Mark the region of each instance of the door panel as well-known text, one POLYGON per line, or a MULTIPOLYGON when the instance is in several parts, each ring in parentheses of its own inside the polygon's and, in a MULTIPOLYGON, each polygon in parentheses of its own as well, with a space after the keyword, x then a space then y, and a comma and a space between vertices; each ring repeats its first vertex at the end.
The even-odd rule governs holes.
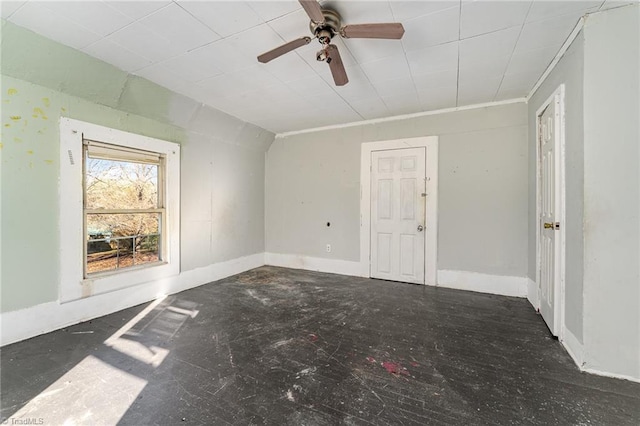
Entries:
POLYGON ((405 234, 401 234, 400 237, 400 274, 403 276, 408 276, 410 277, 414 275, 415 268, 416 268, 414 255, 416 250, 416 239, 415 235, 411 234, 409 235, 405 234))
POLYGON ((421 147, 395 150, 375 151, 371 153, 371 253, 370 276, 375 278, 424 284, 425 247, 425 199, 422 195, 425 187, 425 174, 426 166, 425 149, 421 147))
POLYGON ((378 204, 377 215, 376 217, 380 220, 385 219, 389 220, 393 218, 392 215, 392 210, 393 204, 392 200, 393 194, 393 181, 389 179, 381 179, 378 183, 378 204))
POLYGON ((414 220, 416 212, 416 179, 401 179, 401 191, 400 195, 401 199, 400 201, 401 209, 401 216, 400 216, 402 220, 414 220))
POLYGON ((558 154, 556 146, 557 126, 557 113, 556 102, 552 101, 539 118, 540 167, 541 173, 540 192, 540 199, 541 205, 539 222, 540 230, 540 311, 549 328, 554 335, 558 335, 559 330, 555 313, 556 294, 556 287, 558 283, 557 262, 556 258, 559 253, 558 242, 556 235, 557 208, 559 204, 556 176, 556 163, 558 159, 558 154))
POLYGON ((384 274, 391 274, 391 253, 392 235, 387 233, 378 233, 377 238, 377 246, 376 251, 378 260, 377 265, 376 272, 384 274))

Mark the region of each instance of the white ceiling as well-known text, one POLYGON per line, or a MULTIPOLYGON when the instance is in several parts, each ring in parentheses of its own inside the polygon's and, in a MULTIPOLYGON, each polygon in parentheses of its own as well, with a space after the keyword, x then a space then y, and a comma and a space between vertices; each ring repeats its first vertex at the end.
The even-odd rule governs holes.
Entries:
POLYGON ((316 41, 266 64, 257 63, 256 56, 287 41, 310 34, 308 18, 297 1, 93 1, 1 2, 1 13, 3 18, 199 101, 277 133, 301 129, 522 97, 526 96, 553 58, 582 15, 621 4, 613 0, 565 1, 534 0, 506 1, 465 0, 431 1, 323 1, 322 5, 336 10, 342 15, 343 23, 402 22, 406 31, 402 40, 334 39, 340 50, 350 81, 345 87, 335 87, 327 65, 314 59, 319 46, 316 41))

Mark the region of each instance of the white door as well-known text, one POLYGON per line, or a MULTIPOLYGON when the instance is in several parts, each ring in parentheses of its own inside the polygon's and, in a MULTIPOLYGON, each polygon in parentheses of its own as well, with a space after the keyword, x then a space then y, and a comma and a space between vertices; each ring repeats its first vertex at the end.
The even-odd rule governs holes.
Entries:
POLYGON ((370 277, 388 280, 424 284, 425 246, 425 186, 426 152, 424 147, 416 148, 375 151, 371 153, 371 228, 370 277))
POLYGON ((557 233, 560 225, 557 218, 560 192, 558 186, 558 180, 556 174, 558 158, 558 148, 556 143, 557 137, 559 112, 555 98, 538 118, 539 122, 540 164, 540 216, 539 220, 540 232, 540 313, 547 324, 553 335, 558 335, 558 319, 556 313, 557 294, 559 279, 558 267, 559 263, 558 257, 559 251, 557 233))

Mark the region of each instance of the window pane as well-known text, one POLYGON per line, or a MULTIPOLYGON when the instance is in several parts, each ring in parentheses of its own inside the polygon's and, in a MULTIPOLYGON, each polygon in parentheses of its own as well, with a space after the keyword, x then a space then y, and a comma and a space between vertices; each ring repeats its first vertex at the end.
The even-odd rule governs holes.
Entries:
POLYGON ((98 159, 86 157, 86 168, 86 209, 141 209, 158 208, 158 165, 132 162, 98 159))
POLYGON ((161 213, 140 213, 138 214, 87 214, 87 274, 113 270, 160 261, 161 257, 160 249, 161 213))

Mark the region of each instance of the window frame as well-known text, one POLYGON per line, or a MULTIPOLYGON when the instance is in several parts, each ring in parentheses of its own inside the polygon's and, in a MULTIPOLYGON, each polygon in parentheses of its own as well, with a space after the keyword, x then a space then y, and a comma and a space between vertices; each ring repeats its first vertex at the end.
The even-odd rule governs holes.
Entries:
POLYGON ((106 293, 174 276, 179 274, 180 244, 179 234, 180 226, 180 145, 175 143, 110 128, 68 118, 60 118, 60 167, 59 208, 60 268, 59 301, 62 303, 98 294, 106 293), (85 171, 84 166, 84 139, 131 149, 153 152, 164 157, 164 190, 162 195, 165 211, 165 219, 162 225, 165 236, 162 250, 164 259, 141 268, 125 268, 121 270, 92 274, 85 278, 86 246, 84 196, 85 171))
POLYGON ((165 196, 166 191, 165 178, 166 159, 164 154, 134 149, 126 147, 129 152, 142 158, 147 153, 152 155, 158 160, 150 161, 143 158, 137 159, 125 158, 124 154, 118 155, 118 151, 124 152, 121 145, 113 145, 91 140, 83 137, 83 227, 83 234, 86 238, 88 231, 88 215, 97 214, 134 214, 151 213, 160 215, 160 226, 158 235, 160 239, 158 247, 158 261, 125 267, 89 273, 88 268, 88 244, 89 240, 85 240, 83 259, 83 279, 90 279, 115 274, 119 274, 129 270, 151 267, 158 264, 165 263, 165 252, 167 244, 165 196), (87 199, 87 159, 91 154, 92 146, 107 152, 113 152, 110 156, 113 160, 118 161, 132 163, 138 162, 142 164, 156 164, 158 168, 157 177, 157 193, 156 208, 140 209, 88 209, 86 205, 87 199))

